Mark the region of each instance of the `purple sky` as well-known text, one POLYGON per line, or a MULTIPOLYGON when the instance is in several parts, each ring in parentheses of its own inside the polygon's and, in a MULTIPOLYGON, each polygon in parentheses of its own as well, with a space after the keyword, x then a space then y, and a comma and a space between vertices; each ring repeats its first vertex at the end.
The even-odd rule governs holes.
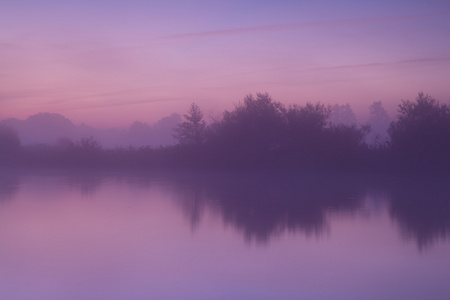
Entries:
POLYGON ((389 1, 233 1, 145 1, 133 0, 83 1, 41 1, 2 0, 0 14, 0 119, 12 117, 24 118, 39 111, 58 112, 78 123, 83 122, 100 127, 125 126, 137 119, 151 123, 173 112, 184 113, 195 100, 207 115, 220 113, 225 109, 230 109, 248 93, 266 92, 285 104, 322 101, 329 104, 350 103, 355 112, 365 115, 372 101, 382 101, 388 110, 393 111, 401 99, 414 99, 419 91, 429 93, 442 102, 450 101, 449 79, 450 75, 450 4, 449 0, 389 1))

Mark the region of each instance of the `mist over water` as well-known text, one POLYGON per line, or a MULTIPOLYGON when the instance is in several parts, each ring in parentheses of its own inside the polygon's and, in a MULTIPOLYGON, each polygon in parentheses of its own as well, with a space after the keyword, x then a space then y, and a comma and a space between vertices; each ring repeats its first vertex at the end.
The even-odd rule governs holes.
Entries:
POLYGON ((138 299, 147 298, 170 299, 296 299, 304 297, 315 299, 422 299, 432 295, 433 299, 447 299, 450 295, 448 280, 450 273, 450 208, 448 202, 449 178, 390 178, 369 176, 308 174, 276 174, 268 172, 175 172, 51 171, 17 171, 0 173, 0 294, 7 299, 138 299))
POLYGON ((301 106, 295 104, 287 106, 272 99, 269 94, 256 93, 256 97, 250 94, 231 111, 224 111, 220 117, 208 124, 200 107, 193 102, 180 123, 178 114, 163 119, 150 128, 147 123, 135 122, 127 132, 104 131, 111 136, 123 137, 122 145, 111 148, 105 147, 100 140, 92 135, 82 137, 76 141, 67 136, 58 137, 54 144, 39 144, 22 145, 20 133, 11 125, 22 126, 34 139, 44 136, 49 132, 56 138, 65 127, 57 124, 64 124, 76 132, 79 128, 60 115, 50 114, 40 114, 32 116, 25 121, 7 120, 0 124, 0 165, 30 167, 75 167, 84 166, 104 168, 143 168, 252 169, 264 169, 345 171, 435 173, 449 173, 450 161, 447 154, 450 149, 450 110, 448 104, 443 104, 428 94, 419 93, 414 101, 407 100, 398 105, 398 115, 392 123, 381 102, 374 102, 370 107, 370 118, 366 124, 356 124, 356 119, 349 105, 328 105, 320 103, 307 103, 301 106), (155 132, 164 133, 167 143, 176 143, 154 146, 155 132))
POLYGON ((162 118, 154 124, 150 125, 145 122, 136 121, 126 128, 114 128, 98 129, 83 123, 76 125, 70 120, 62 115, 57 113, 37 113, 23 120, 13 118, 0 121, 1 125, 14 128, 17 132, 23 145, 29 146, 38 144, 55 145, 61 144, 65 140, 75 143, 84 137, 94 137, 104 148, 133 147, 151 146, 153 147, 166 146, 175 144, 175 140, 173 137, 173 129, 181 122, 181 116, 175 113, 169 116, 162 118))
POLYGON ((242 299, 395 300, 450 300, 450 95, 447 83, 450 76, 450 0, 389 1, 282 1, 100 1, 25 1, 1 1, 0 14, 0 300, 216 300, 242 299))
MULTIPOLYGON (((133 147, 143 147, 148 146, 152 147, 169 146, 178 143, 174 137, 176 129, 182 121, 182 116, 176 113, 162 118, 152 125, 138 120, 134 121, 127 128, 110 128, 98 129, 84 123, 75 124, 69 119, 58 113, 39 112, 30 116, 23 120, 12 118, 0 120, 0 125, 10 127, 17 131, 22 145, 28 146, 37 144, 58 145, 64 140, 76 142, 82 138, 93 136, 104 148, 133 147)), ((366 139, 367 144, 371 145, 382 143, 388 139, 388 129, 391 119, 380 101, 372 104, 369 108, 370 113, 368 118, 357 118, 349 103, 341 105, 335 104, 331 108, 329 117, 327 121, 329 125, 358 126, 364 124, 369 125, 371 129, 366 139)), ((222 117, 207 117, 207 123, 213 123, 222 117)))

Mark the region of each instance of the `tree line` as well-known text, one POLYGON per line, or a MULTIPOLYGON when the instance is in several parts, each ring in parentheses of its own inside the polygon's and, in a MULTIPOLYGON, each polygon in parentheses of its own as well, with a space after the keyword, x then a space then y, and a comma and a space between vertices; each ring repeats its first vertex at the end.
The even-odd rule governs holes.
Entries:
MULTIPOLYGON (((366 138, 374 128, 367 124, 363 125, 336 123, 330 121, 332 110, 330 106, 319 103, 307 103, 303 105, 291 105, 287 107, 271 98, 268 94, 249 95, 231 111, 225 111, 222 118, 206 126, 200 108, 194 103, 185 116, 185 120, 177 129, 176 137, 179 143, 178 147, 191 155, 191 160, 197 164, 213 165, 233 167, 269 167, 273 168, 302 169, 405 171, 450 171, 450 109, 448 105, 440 103, 431 96, 419 93, 415 101, 406 100, 399 104, 396 118, 387 129, 388 138, 376 140, 369 145, 366 138)), ((371 118, 387 118, 386 114, 380 102, 375 102, 371 107, 371 118)))
MULTIPOLYGON (((377 139, 369 144, 366 139, 373 129, 370 125, 361 125, 331 122, 332 107, 321 103, 307 103, 303 105, 285 105, 272 99, 268 94, 259 93, 255 95, 248 95, 230 111, 225 111, 220 118, 207 124, 199 106, 193 103, 182 121, 174 131, 174 136, 179 144, 157 148, 150 147, 105 149, 92 137, 86 137, 75 143, 62 137, 54 146, 42 145, 22 147, 17 133, 11 128, 0 125, 0 162, 4 165, 106 166, 117 167, 180 167, 242 169, 255 168, 295 170, 335 170, 445 172, 450 171, 450 109, 448 105, 442 104, 431 96, 420 93, 414 101, 402 101, 398 106, 397 117, 387 128, 388 139, 377 139)), ((371 107, 371 118, 384 118, 381 102, 375 102, 371 107)))

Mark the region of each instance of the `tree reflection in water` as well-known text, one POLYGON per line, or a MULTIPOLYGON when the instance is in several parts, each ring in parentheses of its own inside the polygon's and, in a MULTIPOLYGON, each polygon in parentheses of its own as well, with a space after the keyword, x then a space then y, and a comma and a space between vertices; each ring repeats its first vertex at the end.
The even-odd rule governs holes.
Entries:
MULTIPOLYGON (((281 173, 273 174, 268 173, 206 172, 160 172, 156 173, 130 172, 73 172, 60 171, 43 173, 58 178, 57 184, 64 184, 79 191, 82 197, 93 197, 106 181, 114 185, 129 185, 133 188, 150 189, 155 187, 162 188, 176 201, 190 221, 192 230, 197 230, 205 211, 212 212, 223 220, 225 225, 230 225, 240 231, 247 242, 267 243, 271 238, 287 232, 303 233, 307 236, 319 236, 327 232, 329 225, 329 212, 352 213, 365 209, 365 199, 373 194, 385 195, 380 200, 388 204, 390 217, 398 224, 402 235, 408 239, 413 239, 421 250, 431 247, 434 243, 450 238, 450 181, 449 177, 439 178, 398 178, 383 176, 376 177, 363 175, 325 174, 320 173, 299 175, 281 173)), ((11 200, 19 190, 23 176, 43 176, 42 172, 16 171, 0 172, 0 200, 11 200)))
POLYGON ((293 175, 267 174, 240 174, 214 174, 216 175, 178 177, 176 186, 181 187, 179 191, 182 195, 180 204, 191 221, 194 230, 198 225, 205 210, 211 210, 220 215, 224 223, 233 226, 242 233, 247 241, 266 243, 271 238, 285 232, 302 232, 307 236, 324 234, 328 227, 328 212, 348 212, 353 213, 359 210, 364 210, 364 199, 374 193, 385 195, 381 198, 388 203, 391 218, 398 223, 403 236, 414 239, 421 251, 436 242, 450 238, 450 181, 445 178, 412 178, 404 179, 382 176, 376 177, 370 176, 334 174, 293 175))
POLYGON ((436 242, 450 238, 450 180, 447 178, 434 178, 417 178, 398 181, 390 185, 392 200, 390 203, 390 215, 399 225, 404 236, 409 239, 411 238, 415 239, 420 250, 431 246, 436 242))
POLYGON ((0 172, 0 201, 3 200, 11 199, 17 191, 18 190, 19 178, 20 178, 19 174, 13 171, 7 170, 7 172, 0 172))
POLYGON ((198 224, 205 209, 211 210, 219 214, 226 225, 231 225, 243 233, 246 240, 264 243, 273 237, 285 232, 302 232, 308 236, 313 235, 320 235, 327 231, 327 222, 326 213, 332 211, 351 211, 359 208, 365 192, 364 185, 359 182, 356 177, 313 175, 247 174, 209 174, 202 179, 198 177, 185 178, 183 183, 179 182, 177 186, 183 186, 182 192, 183 196, 181 203, 185 212, 191 220, 191 225, 195 228, 198 224))

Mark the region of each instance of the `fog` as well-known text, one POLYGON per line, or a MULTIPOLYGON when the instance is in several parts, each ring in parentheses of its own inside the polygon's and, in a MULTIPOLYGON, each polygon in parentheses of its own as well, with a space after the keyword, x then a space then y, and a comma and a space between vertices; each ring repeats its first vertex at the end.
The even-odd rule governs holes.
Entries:
MULTIPOLYGON (((6 125, 15 129, 19 135, 22 146, 41 144, 53 145, 69 141, 76 142, 82 138, 91 136, 105 148, 141 147, 146 146, 157 147, 174 145, 176 141, 173 136, 174 130, 183 119, 177 112, 162 118, 153 124, 138 120, 126 127, 118 128, 96 128, 85 123, 76 124, 71 120, 59 113, 39 112, 24 119, 12 118, 1 120, 0 124, 6 125)), ((381 101, 372 104, 369 108, 369 114, 364 117, 356 115, 348 103, 340 105, 336 104, 331 107, 331 113, 328 121, 330 125, 344 125, 349 126, 370 125, 371 130, 366 137, 367 144, 373 144, 388 141, 387 129, 392 119, 385 110, 381 101)))
POLYGON ((95 128, 84 123, 78 124, 74 124, 71 120, 60 114, 56 113, 41 112, 30 116, 23 120, 12 118, 1 121, 2 124, 7 125, 13 128, 18 132, 22 145, 26 146, 28 145, 43 144, 54 145, 66 141, 76 142, 82 138, 91 136, 101 144, 105 148, 150 146, 155 147, 171 145, 175 143, 173 136, 173 129, 181 120, 181 116, 175 113, 171 115, 162 118, 154 124, 149 124, 145 122, 136 121, 126 128, 117 128, 101 129, 95 128))

